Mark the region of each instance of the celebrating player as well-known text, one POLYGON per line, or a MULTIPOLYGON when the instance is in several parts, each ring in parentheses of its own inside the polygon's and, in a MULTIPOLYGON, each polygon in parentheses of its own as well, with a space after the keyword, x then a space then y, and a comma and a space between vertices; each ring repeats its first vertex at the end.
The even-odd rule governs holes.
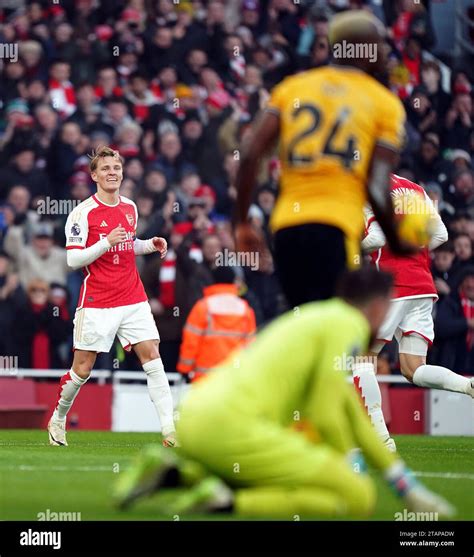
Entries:
POLYGON ((74 269, 84 268, 85 275, 74 320, 74 356, 71 370, 61 377, 57 402, 48 426, 50 445, 66 445, 66 415, 79 391, 89 377, 98 353, 109 351, 117 335, 125 351, 133 348, 146 373, 149 392, 160 419, 164 446, 174 446, 176 442, 171 392, 158 348, 159 336, 135 262, 135 255, 147 254, 159 251, 162 258, 166 256, 167 244, 163 238, 156 237, 146 240, 136 239, 138 213, 136 203, 118 194, 123 176, 123 162, 118 152, 103 146, 95 152, 90 162, 91 177, 97 185, 97 193, 78 205, 68 217, 65 229, 68 265, 74 269))
POLYGON ((333 295, 337 277, 346 267, 353 268, 359 264, 360 242, 364 227, 363 207, 368 197, 393 251, 397 253, 408 253, 407 248, 397 237, 389 191, 389 175, 395 164, 404 133, 405 112, 401 101, 373 77, 381 72, 385 65, 384 25, 374 16, 362 9, 337 15, 331 20, 330 37, 333 48, 334 64, 304 72, 286 79, 274 88, 267 108, 258 122, 252 138, 244 149, 236 185, 238 190, 236 224, 236 235, 239 248, 243 250, 260 249, 261 240, 246 219, 260 159, 278 140, 282 170, 279 196, 270 222, 275 235, 275 261, 284 293, 292 307, 313 300, 329 298, 333 295), (352 48, 353 56, 349 56, 348 46, 352 48))
POLYGON ((363 250, 371 255, 373 261, 379 269, 392 273, 394 277, 395 293, 387 316, 378 332, 376 342, 372 347, 367 362, 358 362, 353 369, 354 381, 360 390, 375 429, 390 450, 395 450, 395 444, 387 429, 381 406, 381 393, 375 374, 373 359, 394 336, 399 344, 400 371, 409 381, 421 387, 446 390, 467 394, 474 398, 474 378, 470 380, 444 367, 426 364, 427 351, 434 338, 434 330, 432 312, 434 303, 438 297, 430 270, 430 259, 429 252, 448 240, 448 234, 446 228, 431 202, 421 186, 396 175, 391 176, 391 195, 396 199, 413 192, 423 195, 431 211, 434 228, 430 244, 418 253, 408 256, 400 257, 393 254, 385 244, 385 238, 370 209, 366 207, 366 236, 362 243, 363 250))
POLYGON ((390 302, 392 279, 389 275, 368 267, 345 276, 339 290, 342 299, 308 304, 277 319, 262 332, 251 346, 240 352, 238 374, 235 368, 236 353, 202 381, 196 383, 182 402, 177 429, 184 458, 178 458, 157 446, 146 450, 135 465, 124 473, 117 486, 116 496, 122 507, 157 488, 188 486, 184 493, 178 494, 160 510, 168 514, 222 511, 232 511, 242 516, 287 518, 319 516, 327 517, 368 516, 372 511, 375 501, 374 483, 368 476, 354 472, 347 455, 357 446, 412 509, 450 514, 452 510, 449 504, 417 483, 399 459, 385 448, 373 429, 354 389, 347 381, 346 360, 366 349, 382 322, 390 302), (305 422, 312 438, 290 426, 305 422), (201 466, 215 475, 207 478, 201 466))

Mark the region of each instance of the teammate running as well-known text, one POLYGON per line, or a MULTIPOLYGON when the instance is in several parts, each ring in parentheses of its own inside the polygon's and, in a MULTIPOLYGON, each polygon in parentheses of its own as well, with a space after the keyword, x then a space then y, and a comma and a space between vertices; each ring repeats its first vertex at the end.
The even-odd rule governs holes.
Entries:
POLYGON ((291 520, 316 516, 329 517, 365 517, 371 514, 375 503, 375 485, 368 475, 356 473, 347 458, 353 448, 359 447, 372 465, 384 476, 410 509, 450 515, 453 509, 448 503, 416 482, 401 460, 385 448, 374 431, 354 388, 347 380, 347 372, 342 362, 366 349, 383 320, 390 302, 392 278, 387 274, 366 268, 345 276, 338 293, 343 298, 308 304, 277 319, 259 334, 252 345, 231 357, 204 379, 194 384, 180 406, 180 418, 177 425, 183 459, 156 446, 145 451, 134 466, 123 473, 116 490, 116 499, 123 508, 140 496, 153 492, 158 488, 189 487, 159 504, 159 512, 168 515, 202 512, 234 512, 243 517, 276 517, 291 520), (305 422, 311 438, 291 426, 305 422), (236 355, 240 355, 238 373, 235 368, 236 355))
POLYGON ((400 372, 411 382, 422 387, 458 392, 469 395, 474 398, 474 378, 468 379, 444 367, 426 364, 427 350, 434 340, 433 306, 438 297, 430 269, 430 251, 447 241, 448 235, 445 225, 422 187, 397 175, 391 175, 391 194, 395 202, 403 196, 414 192, 423 196, 431 210, 434 227, 430 244, 419 252, 410 256, 400 257, 393 254, 385 244, 385 238, 370 208, 365 209, 366 227, 366 236, 362 243, 362 250, 371 254, 372 260, 380 270, 392 273, 394 277, 395 293, 387 316, 378 332, 376 342, 371 348, 367 362, 355 364, 353 371, 355 384, 360 390, 372 422, 378 434, 390 450, 395 450, 395 444, 387 429, 381 406, 381 395, 372 361, 387 343, 391 342, 394 335, 399 345, 400 372))
POLYGON ((71 370, 62 376, 54 412, 48 424, 49 440, 51 445, 66 445, 66 416, 76 396, 89 377, 98 353, 110 351, 116 334, 125 350, 133 348, 146 373, 149 393, 160 419, 164 446, 174 446, 176 442, 171 392, 158 348, 159 336, 135 262, 135 256, 159 251, 162 258, 166 256, 167 244, 165 239, 156 237, 146 240, 136 239, 136 232, 138 215, 136 203, 118 194, 123 177, 123 161, 118 152, 104 146, 95 152, 90 162, 91 177, 97 185, 97 193, 78 205, 68 217, 65 229, 68 265, 74 269, 84 268, 84 279, 74 320, 74 336, 73 340, 74 356, 71 370))
POLYGON ((260 249, 263 241, 248 222, 247 216, 260 160, 278 141, 282 170, 279 196, 271 218, 274 242, 276 268, 285 294, 291 306, 333 296, 338 275, 346 268, 358 267, 360 260, 360 240, 364 229, 363 208, 368 197, 393 251, 399 253, 410 253, 397 236, 389 190, 389 175, 395 165, 404 135, 405 112, 401 101, 374 78, 385 68, 385 27, 376 17, 364 10, 355 10, 336 15, 331 21, 330 38, 333 49, 333 65, 310 70, 287 78, 274 88, 268 106, 257 123, 252 139, 244 147, 236 185, 237 189, 236 235, 239 249, 246 251, 260 249), (352 48, 354 56, 343 55, 340 51, 348 52, 352 48))

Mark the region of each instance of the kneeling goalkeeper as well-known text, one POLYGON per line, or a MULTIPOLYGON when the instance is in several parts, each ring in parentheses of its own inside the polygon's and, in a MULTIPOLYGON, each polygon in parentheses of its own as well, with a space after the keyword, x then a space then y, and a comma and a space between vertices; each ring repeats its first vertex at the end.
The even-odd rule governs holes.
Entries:
POLYGON ((347 379, 350 371, 343 364, 368 349, 381 324, 390 304, 392 280, 390 275, 368 268, 344 275, 339 287, 339 297, 328 301, 305 304, 276 320, 258 335, 253 344, 232 356, 204 379, 192 386, 181 405, 177 430, 182 447, 177 453, 171 454, 157 446, 146 449, 118 483, 115 495, 123 508, 139 497, 159 489, 183 487, 161 507, 158 498, 159 513, 170 515, 204 512, 233 512, 243 517, 259 517, 288 519, 317 517, 368 517, 374 509, 375 485, 368 475, 355 472, 349 456, 358 446, 369 463, 380 472, 412 511, 435 511, 442 515, 450 515, 454 510, 445 500, 429 491, 416 481, 396 454, 390 453, 378 438, 356 392, 347 379))

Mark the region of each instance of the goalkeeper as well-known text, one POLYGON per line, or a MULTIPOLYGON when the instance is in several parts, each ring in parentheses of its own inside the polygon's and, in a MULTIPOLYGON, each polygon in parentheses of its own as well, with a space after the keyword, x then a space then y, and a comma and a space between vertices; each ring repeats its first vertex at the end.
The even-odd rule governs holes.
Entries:
POLYGON ((259 517, 287 519, 317 517, 368 517, 373 510, 376 498, 374 483, 368 475, 356 473, 349 457, 358 446, 369 463, 379 471, 411 510, 451 515, 454 510, 445 500, 429 491, 416 481, 396 454, 390 453, 379 439, 352 385, 347 380, 349 369, 343 368, 353 357, 367 350, 386 314, 392 293, 392 277, 369 267, 344 275, 339 287, 339 298, 306 304, 276 320, 262 332, 251 346, 234 354, 207 377, 194 385, 181 404, 177 430, 182 449, 177 453, 171 454, 157 446, 146 449, 120 479, 114 495, 122 509, 139 497, 159 489, 183 487, 159 509, 160 513, 174 515, 203 512, 233 512, 242 517, 259 517))

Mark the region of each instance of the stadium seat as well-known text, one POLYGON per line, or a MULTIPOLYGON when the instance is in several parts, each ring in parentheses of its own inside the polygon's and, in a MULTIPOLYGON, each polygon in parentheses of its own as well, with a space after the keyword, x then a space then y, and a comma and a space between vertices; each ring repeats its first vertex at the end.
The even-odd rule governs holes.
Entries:
POLYGON ((36 403, 36 397, 35 384, 32 379, 0 378, 0 428, 40 428, 42 423, 43 418, 48 406, 36 403))

